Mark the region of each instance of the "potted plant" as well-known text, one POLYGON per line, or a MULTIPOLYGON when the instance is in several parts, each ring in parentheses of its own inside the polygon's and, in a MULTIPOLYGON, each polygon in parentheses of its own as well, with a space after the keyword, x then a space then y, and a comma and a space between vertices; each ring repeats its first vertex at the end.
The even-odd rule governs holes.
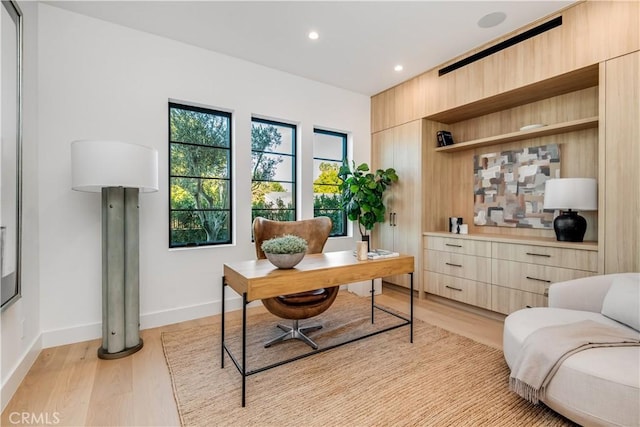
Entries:
POLYGON ((261 248, 268 260, 277 267, 283 269, 288 269, 292 268, 302 260, 308 248, 307 241, 299 236, 291 235, 285 235, 266 240, 262 243, 261 248))
POLYGON ((393 182, 397 182, 398 178, 395 169, 389 168, 385 170, 379 169, 371 173, 368 165, 363 163, 356 167, 353 161, 351 168, 346 158, 339 171, 338 175, 341 180, 340 189, 342 193, 342 205, 349 220, 358 222, 358 227, 363 241, 368 241, 370 232, 378 222, 384 222, 386 209, 383 202, 383 193, 393 182))

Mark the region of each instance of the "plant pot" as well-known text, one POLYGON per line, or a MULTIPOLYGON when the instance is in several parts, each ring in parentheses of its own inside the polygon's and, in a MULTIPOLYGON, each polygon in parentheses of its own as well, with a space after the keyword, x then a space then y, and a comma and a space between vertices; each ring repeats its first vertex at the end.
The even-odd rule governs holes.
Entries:
POLYGON ((365 242, 366 242, 367 248, 367 252, 369 252, 371 250, 370 245, 370 236, 368 235, 364 235, 360 237, 362 237, 362 241, 365 242))
POLYGON ((305 252, 299 252, 301 253, 287 254, 283 254, 265 253, 266 257, 272 264, 280 269, 290 269, 297 265, 305 256, 305 252))

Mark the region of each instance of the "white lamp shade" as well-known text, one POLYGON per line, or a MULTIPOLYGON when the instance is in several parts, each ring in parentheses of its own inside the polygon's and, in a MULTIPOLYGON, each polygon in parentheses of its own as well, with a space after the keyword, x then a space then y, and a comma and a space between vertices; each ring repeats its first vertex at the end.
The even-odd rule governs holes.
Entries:
POLYGON ((562 178, 560 179, 553 179, 547 180, 545 184, 544 209, 556 209, 567 210, 569 209, 582 211, 597 210, 597 184, 596 179, 590 178, 562 178))
POLYGON ((153 192, 158 191, 158 151, 152 148, 118 141, 80 140, 71 142, 72 184, 72 190, 91 192, 100 192, 103 187, 113 187, 138 188, 140 192, 153 192))

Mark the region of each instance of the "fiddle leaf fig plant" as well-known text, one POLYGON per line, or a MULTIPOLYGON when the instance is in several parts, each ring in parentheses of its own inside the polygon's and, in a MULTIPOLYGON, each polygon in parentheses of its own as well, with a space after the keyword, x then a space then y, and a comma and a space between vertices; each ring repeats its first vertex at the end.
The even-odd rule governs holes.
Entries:
POLYGON ((354 160, 350 166, 346 158, 339 171, 338 175, 341 180, 340 188, 342 195, 342 202, 341 207, 345 210, 348 220, 357 221, 361 236, 368 236, 370 232, 378 222, 384 222, 386 210, 383 201, 383 192, 394 182, 398 182, 398 177, 394 168, 389 168, 385 170, 379 169, 371 173, 369 167, 365 162, 356 167, 354 160))

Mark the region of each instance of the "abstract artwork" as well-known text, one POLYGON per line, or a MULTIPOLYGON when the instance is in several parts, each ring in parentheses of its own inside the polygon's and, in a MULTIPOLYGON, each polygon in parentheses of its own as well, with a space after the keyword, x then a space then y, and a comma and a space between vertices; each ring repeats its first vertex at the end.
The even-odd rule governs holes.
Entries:
POLYGON ((480 226, 490 226, 553 229, 554 210, 544 211, 543 206, 545 183, 548 179, 560 177, 560 152, 557 143, 543 146, 529 147, 523 149, 478 155, 474 156, 474 224, 480 226))

